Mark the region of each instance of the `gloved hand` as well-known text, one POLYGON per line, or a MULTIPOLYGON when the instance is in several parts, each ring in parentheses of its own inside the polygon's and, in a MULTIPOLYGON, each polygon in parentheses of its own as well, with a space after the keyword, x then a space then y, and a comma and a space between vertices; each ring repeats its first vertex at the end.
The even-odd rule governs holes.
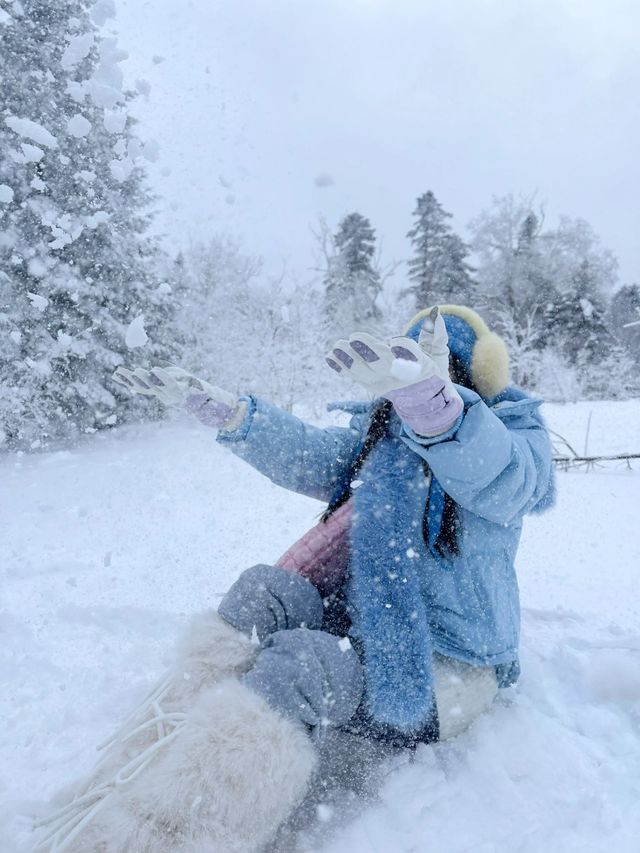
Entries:
POLYGON ((164 367, 154 367, 150 370, 139 368, 132 371, 120 365, 113 375, 113 380, 131 392, 156 397, 166 405, 174 405, 183 407, 198 418, 205 425, 219 428, 232 429, 240 424, 246 411, 246 404, 238 402, 234 395, 203 380, 176 366, 164 367))
POLYGON ((393 337, 388 344, 364 332, 355 332, 348 341, 338 340, 327 358, 328 365, 338 372, 344 372, 365 387, 376 396, 384 396, 391 401, 402 420, 415 432, 426 437, 431 437, 446 431, 455 423, 463 409, 462 401, 449 377, 449 360, 448 337, 444 321, 436 306, 423 323, 418 343, 405 336, 393 337))
POLYGON ((185 399, 184 407, 189 413, 194 415, 202 424, 216 428, 221 428, 230 431, 241 425, 246 412, 246 405, 244 401, 236 402, 236 406, 231 406, 228 400, 214 397, 210 394, 203 393, 199 394, 191 394, 185 399))

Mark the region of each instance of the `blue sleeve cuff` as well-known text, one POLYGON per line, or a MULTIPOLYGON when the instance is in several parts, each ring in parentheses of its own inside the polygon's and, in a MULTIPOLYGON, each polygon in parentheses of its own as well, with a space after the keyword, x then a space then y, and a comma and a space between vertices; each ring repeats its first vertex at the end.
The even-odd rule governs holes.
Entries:
POLYGON ((244 440, 249 432, 257 406, 257 401, 255 397, 251 396, 243 396, 239 398, 239 402, 247 402, 247 409, 243 421, 235 430, 231 431, 220 430, 217 437, 217 441, 221 443, 235 442, 244 440))
POLYGON ((454 424, 446 431, 437 435, 428 437, 420 435, 412 430, 407 424, 403 422, 401 433, 412 441, 424 446, 428 446, 446 441, 454 438, 464 419, 465 414, 464 409, 456 420, 454 424))

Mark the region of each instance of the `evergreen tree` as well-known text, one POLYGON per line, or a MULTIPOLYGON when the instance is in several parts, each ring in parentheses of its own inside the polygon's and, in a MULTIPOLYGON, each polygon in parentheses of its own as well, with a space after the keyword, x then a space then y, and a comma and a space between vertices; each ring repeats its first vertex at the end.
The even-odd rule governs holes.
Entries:
POLYGON ((638 372, 637 365, 624 347, 614 341, 600 360, 588 362, 582 355, 578 362, 578 372, 581 396, 588 399, 627 399, 630 395, 637 396, 640 392, 640 379, 638 372))
POLYGON ((613 344, 613 338, 606 324, 606 307, 601 299, 596 299, 593 294, 589 298, 581 286, 588 277, 588 270, 582 269, 577 272, 574 288, 560 295, 548 315, 549 336, 555 339, 571 364, 592 364, 605 356, 608 350, 613 344))
POLYGON ((472 245, 479 258, 478 278, 479 288, 488 307, 488 315, 496 321, 498 329, 514 328, 536 349, 544 348, 547 344, 546 312, 557 300, 557 290, 548 270, 547 255, 550 245, 546 234, 542 234, 542 217, 532 210, 532 198, 516 200, 511 196, 494 200, 492 210, 484 212, 471 223, 472 245))
POLYGON ((413 294, 418 308, 439 303, 468 303, 472 301, 473 289, 472 268, 468 263, 469 248, 459 236, 454 233, 448 222, 452 215, 445 211, 432 192, 428 191, 417 199, 417 205, 414 211, 415 225, 407 234, 414 248, 414 257, 408 261, 409 272, 408 277, 414 283, 406 291, 413 294))
MULTIPOLYGON (((157 245, 147 237, 149 197, 136 158, 145 151, 132 132, 132 121, 127 115, 118 64, 121 58, 114 39, 101 39, 98 28, 104 4, 97 4, 92 21, 89 0, 23 0, 10 5, 0 31, 0 69, 4 109, 0 121, 0 232, 1 293, 0 298, 0 331, 2 366, 0 377, 0 437, 11 447, 30 447, 111 425, 121 416, 140 411, 142 401, 120 398, 117 404, 111 374, 122 361, 156 360, 173 354, 160 340, 172 317, 171 289, 154 272, 157 245), (127 330, 135 318, 142 329, 142 314, 149 342, 132 357, 125 342, 127 330)), ((146 337, 142 331, 128 343, 140 346, 146 337)))
POLYGON ((557 297, 556 302, 545 312, 549 337, 553 338, 567 357, 569 363, 587 369, 606 358, 615 342, 607 323, 607 313, 605 300, 598 291, 597 281, 590 268, 589 262, 584 260, 574 274, 570 288, 557 297))
POLYGON ((237 240, 227 235, 215 235, 206 243, 194 243, 185 254, 181 253, 175 258, 173 271, 169 276, 174 290, 179 296, 178 323, 182 338, 188 341, 182 364, 188 369, 235 391, 238 383, 246 385, 259 366, 239 357, 268 334, 266 327, 254 342, 251 335, 251 325, 260 321, 260 311, 258 307, 259 277, 262 271, 262 259, 246 252, 237 240))
POLYGON ((214 235, 207 244, 193 244, 186 253, 175 258, 173 273, 168 275, 180 297, 178 320, 182 334, 188 341, 181 364, 202 377, 239 394, 254 393, 265 396, 289 410, 295 401, 305 400, 313 405, 323 396, 318 393, 318 384, 333 381, 336 375, 327 369, 318 377, 318 364, 322 364, 325 349, 321 294, 309 286, 285 280, 284 274, 276 280, 265 277, 260 258, 247 253, 238 241, 226 235, 214 235))
MULTIPOLYGON (((513 258, 512 279, 505 287, 508 297, 508 301, 513 307, 514 313, 524 325, 531 316, 541 316, 545 308, 553 303, 557 297, 557 290, 549 276, 544 263, 544 238, 541 233, 542 221, 533 211, 529 211, 520 226, 513 258)), ((538 346, 546 345, 546 329, 537 323, 538 346)))
MULTIPOLYGON (((540 354, 552 352, 563 363, 566 373, 574 375, 580 392, 593 395, 602 386, 603 364, 613 365, 619 356, 609 324, 607 307, 608 295, 616 280, 617 262, 612 253, 600 247, 598 238, 585 220, 561 218, 557 228, 543 230, 542 216, 533 210, 533 198, 506 197, 494 199, 492 209, 484 212, 471 223, 472 245, 479 259, 478 281, 488 306, 488 312, 498 331, 507 337, 516 355, 516 378, 530 386, 543 379, 537 366, 544 362, 540 354)), ((629 383, 625 379, 620 388, 629 383)))
POLYGON ((612 298, 610 306, 611 331, 626 349, 636 362, 640 364, 640 288, 636 284, 628 286, 624 286, 617 291, 612 298))
POLYGON ((362 322, 379 319, 380 312, 376 305, 376 299, 382 288, 382 283, 380 273, 375 264, 376 237, 369 220, 357 212, 353 212, 342 219, 331 242, 331 252, 326 259, 327 267, 325 273, 325 312, 330 326, 334 327, 337 321, 362 322))

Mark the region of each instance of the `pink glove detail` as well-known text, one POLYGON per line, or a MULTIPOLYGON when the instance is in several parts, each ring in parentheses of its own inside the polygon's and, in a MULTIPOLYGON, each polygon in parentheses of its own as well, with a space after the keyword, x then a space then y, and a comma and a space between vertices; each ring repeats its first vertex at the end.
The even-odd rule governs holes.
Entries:
POLYGON ((184 407, 188 412, 196 417, 202 424, 212 427, 219 428, 223 426, 235 412, 234 408, 224 403, 212 399, 206 394, 200 393, 190 395, 185 399, 184 407))
POLYGON ((385 395, 393 404, 396 411, 400 417, 415 433, 429 438, 445 432, 453 426, 463 410, 462 400, 457 393, 451 393, 451 389, 440 377, 432 376, 417 383, 388 391, 385 395))

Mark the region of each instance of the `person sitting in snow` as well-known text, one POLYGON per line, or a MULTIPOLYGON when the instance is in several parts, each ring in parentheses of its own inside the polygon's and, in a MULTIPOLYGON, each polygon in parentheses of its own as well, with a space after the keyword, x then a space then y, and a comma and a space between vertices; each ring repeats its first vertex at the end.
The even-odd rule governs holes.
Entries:
POLYGON ((131 391, 156 395, 166 403, 181 403, 202 422, 219 430, 217 440, 279 485, 328 503, 321 520, 274 565, 257 565, 245 571, 223 598, 217 611, 198 616, 185 639, 175 668, 110 743, 104 758, 74 800, 49 821, 49 833, 37 849, 150 853, 256 851, 266 844, 304 796, 317 763, 317 747, 329 727, 409 747, 455 736, 492 703, 499 688, 513 684, 518 676, 519 605, 514 563, 524 514, 549 507, 554 496, 549 436, 538 411, 540 403, 508 384, 508 357, 503 341, 468 307, 446 305, 418 313, 404 335, 384 342, 362 332, 336 343, 326 360, 333 369, 363 385, 372 401, 339 406, 353 415, 349 428, 319 429, 253 396, 238 399, 175 368, 115 372, 119 382, 131 391))

